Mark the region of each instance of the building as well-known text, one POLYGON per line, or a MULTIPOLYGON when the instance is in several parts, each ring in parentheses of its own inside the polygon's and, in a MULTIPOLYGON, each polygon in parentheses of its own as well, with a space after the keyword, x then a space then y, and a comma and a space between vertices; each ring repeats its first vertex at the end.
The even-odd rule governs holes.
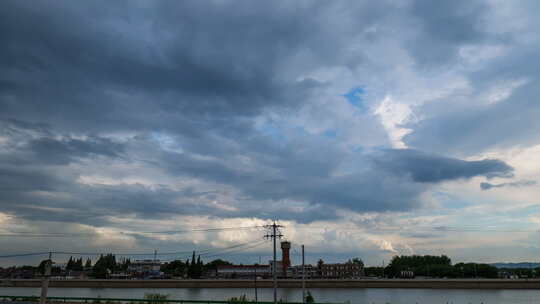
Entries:
POLYGON ((219 265, 216 272, 216 276, 220 278, 253 278, 258 277, 267 278, 271 277, 271 269, 270 265, 219 265))
POLYGON ((126 279, 131 279, 131 275, 130 275, 126 273, 113 273, 109 275, 109 279, 115 279, 119 280, 126 279))
POLYGON ((291 243, 287 241, 283 241, 282 243, 281 241, 282 256, 281 265, 280 270, 281 268, 281 275, 279 276, 286 278, 288 277, 288 272, 289 268, 291 265, 290 256, 289 252, 291 247, 291 243))
POLYGON ((348 263, 323 264, 322 263, 320 269, 322 278, 341 279, 354 279, 362 277, 364 274, 363 267, 361 264, 353 263, 348 262, 348 263))
MULTIPOLYGON (((304 266, 305 270, 305 279, 312 279, 317 278, 319 277, 317 268, 310 264, 307 264, 304 266)), ((302 265, 298 265, 294 266, 291 266, 290 269, 291 274, 290 277, 296 279, 301 279, 303 278, 302 271, 302 265)))
POLYGON ((399 275, 400 278, 414 278, 415 276, 414 272, 412 271, 401 271, 399 275))
POLYGON ((160 269, 161 267, 161 262, 158 260, 135 260, 129 264, 128 269, 128 273, 130 273, 140 277, 157 276, 161 275, 160 269))

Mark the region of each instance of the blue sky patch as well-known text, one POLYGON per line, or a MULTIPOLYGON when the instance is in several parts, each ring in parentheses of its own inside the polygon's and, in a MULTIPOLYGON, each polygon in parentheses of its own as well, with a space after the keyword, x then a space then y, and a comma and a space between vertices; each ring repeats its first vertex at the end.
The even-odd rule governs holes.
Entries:
POLYGON ((332 129, 327 129, 329 130, 324 131, 323 135, 327 137, 334 138, 338 135, 337 134, 336 130, 332 129))
POLYGON ((361 95, 365 93, 364 89, 361 87, 357 87, 353 88, 348 92, 342 95, 341 96, 345 97, 348 102, 352 105, 363 110, 365 110, 365 108, 363 104, 362 103, 362 99, 361 95))

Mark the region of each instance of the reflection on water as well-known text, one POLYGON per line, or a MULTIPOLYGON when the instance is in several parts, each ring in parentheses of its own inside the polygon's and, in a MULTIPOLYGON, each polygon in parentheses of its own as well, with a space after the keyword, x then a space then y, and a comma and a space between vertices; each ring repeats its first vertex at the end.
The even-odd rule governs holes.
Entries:
MULTIPOLYGON (((418 289, 347 289, 327 288, 325 289, 309 289, 317 302, 345 302, 367 304, 383 304, 387 303, 398 304, 444 304, 448 303, 459 304, 504 304, 513 303, 517 304, 530 303, 538 303, 540 298, 540 290, 470 290, 418 289)), ((232 297, 237 297, 244 294, 253 299, 254 295, 254 289, 236 288, 225 289, 219 288, 181 288, 177 289, 165 288, 154 289, 148 288, 129 289, 119 288, 109 289, 91 288, 49 288, 49 295, 56 296, 91 297, 142 298, 145 293, 156 293, 167 294, 173 299, 210 300, 222 300, 232 297)), ((12 288, 0 287, 0 295, 39 295, 39 288, 12 288)), ((278 296, 284 300, 301 302, 301 289, 279 289, 278 296)), ((259 301, 270 301, 273 296, 272 289, 265 288, 258 291, 259 301)))

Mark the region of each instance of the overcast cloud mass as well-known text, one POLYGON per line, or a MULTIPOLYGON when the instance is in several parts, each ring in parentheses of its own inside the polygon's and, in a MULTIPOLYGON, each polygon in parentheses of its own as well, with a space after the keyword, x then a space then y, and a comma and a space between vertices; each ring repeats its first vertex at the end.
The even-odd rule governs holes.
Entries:
MULTIPOLYGON (((55 250, 131 251, 146 250, 176 251, 223 247, 262 239, 263 231, 224 231, 216 233, 165 234, 151 235, 137 232, 262 225, 276 219, 285 225, 284 234, 297 246, 303 243, 310 249, 309 263, 321 257, 333 262, 358 255, 371 265, 397 254, 448 254, 456 261, 497 261, 534 260, 540 252, 536 230, 540 229, 539 179, 540 175, 539 34, 538 1, 270 1, 5 1, 0 1, 0 233, 73 233, 82 235, 52 239, 1 236, 2 254, 55 250), (474 227, 477 232, 459 232, 462 227, 474 227), (509 233, 519 228, 532 233, 509 233)), ((223 258, 252 263, 257 255, 270 256, 269 245, 223 258)), ((0 264, 34 263, 35 260, 0 260, 0 264)))

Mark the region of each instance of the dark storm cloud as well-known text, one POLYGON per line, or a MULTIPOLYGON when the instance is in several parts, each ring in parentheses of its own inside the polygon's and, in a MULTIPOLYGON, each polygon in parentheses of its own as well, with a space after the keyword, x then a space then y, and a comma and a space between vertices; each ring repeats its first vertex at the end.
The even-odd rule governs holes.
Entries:
POLYGON ((0 160, 2 164, 25 166, 34 165, 65 165, 81 159, 100 157, 118 158, 124 153, 124 147, 121 143, 115 142, 110 139, 92 135, 87 135, 79 139, 69 135, 54 134, 51 130, 49 126, 42 124, 34 124, 26 122, 13 120, 0 121, 1 132, 0 130, 0 136, 4 135, 9 141, 6 145, 10 147, 9 153, 0 151, 0 160))
MULTIPOLYGON (((261 161, 255 170, 232 161, 221 162, 217 159, 200 159, 179 155, 163 163, 168 164, 167 168, 172 174, 189 176, 229 185, 240 190, 252 200, 260 199, 277 201, 286 200, 305 202, 311 205, 333 206, 358 211, 409 210, 420 205, 419 195, 427 189, 425 183, 434 183, 478 176, 493 177, 510 177, 513 169, 502 161, 490 159, 475 161, 468 161, 412 150, 385 150, 379 153, 364 155, 359 154, 354 156, 354 161, 364 163, 365 168, 362 172, 334 175, 335 170, 342 164, 339 160, 346 156, 330 149, 321 148, 320 143, 313 146, 304 146, 304 153, 318 155, 310 158, 308 164, 303 153, 299 155, 292 151, 284 151, 274 154, 275 159, 268 163, 264 163, 264 157, 258 157, 261 161), (290 165, 280 166, 279 161, 290 165)), ((310 214, 304 213, 303 218, 310 218, 310 214)))
POLYGON ((489 8, 486 2, 461 0, 457 1, 440 1, 416 0, 409 8, 412 15, 416 16, 415 21, 419 26, 420 31, 407 45, 412 54, 418 62, 427 66, 438 66, 442 63, 451 63, 458 55, 459 48, 463 45, 474 43, 479 43, 490 38, 485 29, 485 25, 482 21, 489 8))
POLYGON ((98 226, 116 224, 107 217, 134 214, 149 219, 166 217, 173 214, 189 212, 177 211, 178 206, 175 202, 176 197, 183 197, 186 201, 190 197, 181 191, 173 191, 166 188, 149 188, 143 185, 86 185, 80 184, 68 176, 56 177, 61 173, 49 170, 31 170, 26 171, 10 169, 0 169, 0 179, 2 183, 1 211, 12 214, 24 219, 37 220, 71 222, 98 226))
POLYGON ((263 108, 279 106, 294 107, 304 100, 315 82, 296 81, 303 69, 292 69, 296 64, 300 68, 339 62, 348 58, 339 55, 343 46, 355 32, 372 24, 383 9, 376 5, 370 5, 355 15, 339 5, 314 5, 296 4, 289 8, 273 5, 247 2, 223 3, 204 3, 196 1, 181 1, 143 2, 139 8, 128 2, 103 2, 81 3, 37 1, 31 4, 17 1, 5 1, 0 14, 0 35, 4 46, 0 49, 1 80, 5 87, 0 98, 1 118, 22 117, 28 120, 46 122, 79 131, 121 129, 125 130, 163 128, 180 132, 193 132, 193 121, 207 128, 222 127, 220 117, 253 116, 263 108), (333 28, 329 28, 319 21, 334 11, 345 15, 333 28), (333 33, 337 30, 343 34, 338 36, 333 33))
MULTIPOLYGON (((162 218, 177 215, 206 215, 218 217, 250 217, 291 219, 301 222, 337 218, 336 208, 358 211, 399 211, 410 210, 421 206, 420 195, 427 189, 425 184, 482 175, 487 177, 506 176, 511 173, 511 168, 502 162, 494 160, 466 161, 410 150, 387 150, 373 154, 349 154, 324 141, 306 140, 297 148, 293 145, 271 149, 269 139, 259 138, 254 142, 246 141, 239 142, 215 138, 213 143, 218 149, 204 150, 199 146, 209 142, 183 139, 183 152, 170 152, 159 149, 151 137, 136 137, 121 145, 112 141, 99 138, 56 140, 43 136, 37 139, 31 139, 7 156, 18 155, 18 163, 2 162, 2 211, 15 214, 19 217, 34 220, 43 219, 84 223, 95 225, 116 225, 111 217, 130 214, 143 218, 162 218), (86 172, 69 170, 64 165, 93 159, 97 155, 105 159, 132 162, 129 158, 130 153, 139 153, 144 158, 147 152, 153 159, 147 163, 175 176, 193 178, 202 182, 220 185, 216 190, 202 191, 192 187, 173 190, 168 186, 150 187, 140 184, 81 184, 76 179, 86 172), (336 174, 336 170, 343 165, 343 158, 362 165, 365 170, 336 174), (52 159, 43 158, 45 154, 55 155, 52 159), (249 163, 241 162, 242 158, 251 159, 249 163)), ((29 135, 26 129, 15 132, 19 139, 29 135)), ((42 135, 50 132, 40 129, 42 135)))
POLYGON ((118 157, 123 150, 121 145, 108 139, 94 137, 83 140, 71 138, 64 138, 59 140, 48 138, 42 138, 31 141, 26 148, 36 154, 36 158, 39 158, 40 162, 45 163, 62 164, 66 164, 77 158, 86 158, 100 155, 110 157, 118 157))
POLYGON ((483 190, 489 190, 493 188, 510 187, 520 187, 531 186, 536 185, 536 181, 528 180, 522 180, 524 181, 511 182, 505 183, 495 184, 484 182, 480 183, 480 188, 483 190))
POLYGON ((511 177, 513 168, 502 161, 494 159, 487 159, 476 161, 466 161, 423 152, 409 149, 403 149, 401 150, 385 150, 373 160, 379 168, 392 172, 398 175, 405 175, 409 176, 416 182, 426 183, 430 182, 433 183, 464 178, 470 178, 476 176, 484 176, 488 178, 499 177, 511 177))
MULTIPOLYGON (((360 49, 362 33, 399 12, 399 7, 385 2, 227 2, 179 1, 140 2, 2 1, 0 5, 0 117, 3 128, 0 150, 1 211, 34 220, 42 219, 79 222, 95 225, 115 224, 108 217, 132 214, 142 218, 158 218, 190 214, 229 217, 237 216, 291 219, 305 222, 336 217, 336 209, 360 211, 380 211, 411 210, 421 206, 420 196, 431 183, 476 176, 506 176, 512 172, 509 166, 497 160, 466 161, 409 150, 389 150, 377 155, 346 151, 335 138, 321 138, 310 133, 265 135, 254 127, 256 118, 267 110, 277 115, 297 110, 330 83, 309 77, 310 72, 338 67, 352 69, 367 60, 360 49), (172 177, 171 184, 183 181, 173 179, 187 177, 205 185, 204 190, 167 186, 151 187, 140 184, 83 184, 78 178, 94 173, 93 166, 114 163, 146 169, 156 169, 172 177), (167 151, 163 133, 178 146, 175 152, 167 151)), ((472 27, 480 9, 449 5, 441 9, 423 1, 411 11, 420 13, 412 24, 422 24, 424 30, 417 41, 429 41, 433 48, 468 42, 480 33, 464 33, 472 27), (450 25, 439 34, 430 28, 441 23, 450 25)), ((422 59, 419 45, 417 57, 422 59)))

